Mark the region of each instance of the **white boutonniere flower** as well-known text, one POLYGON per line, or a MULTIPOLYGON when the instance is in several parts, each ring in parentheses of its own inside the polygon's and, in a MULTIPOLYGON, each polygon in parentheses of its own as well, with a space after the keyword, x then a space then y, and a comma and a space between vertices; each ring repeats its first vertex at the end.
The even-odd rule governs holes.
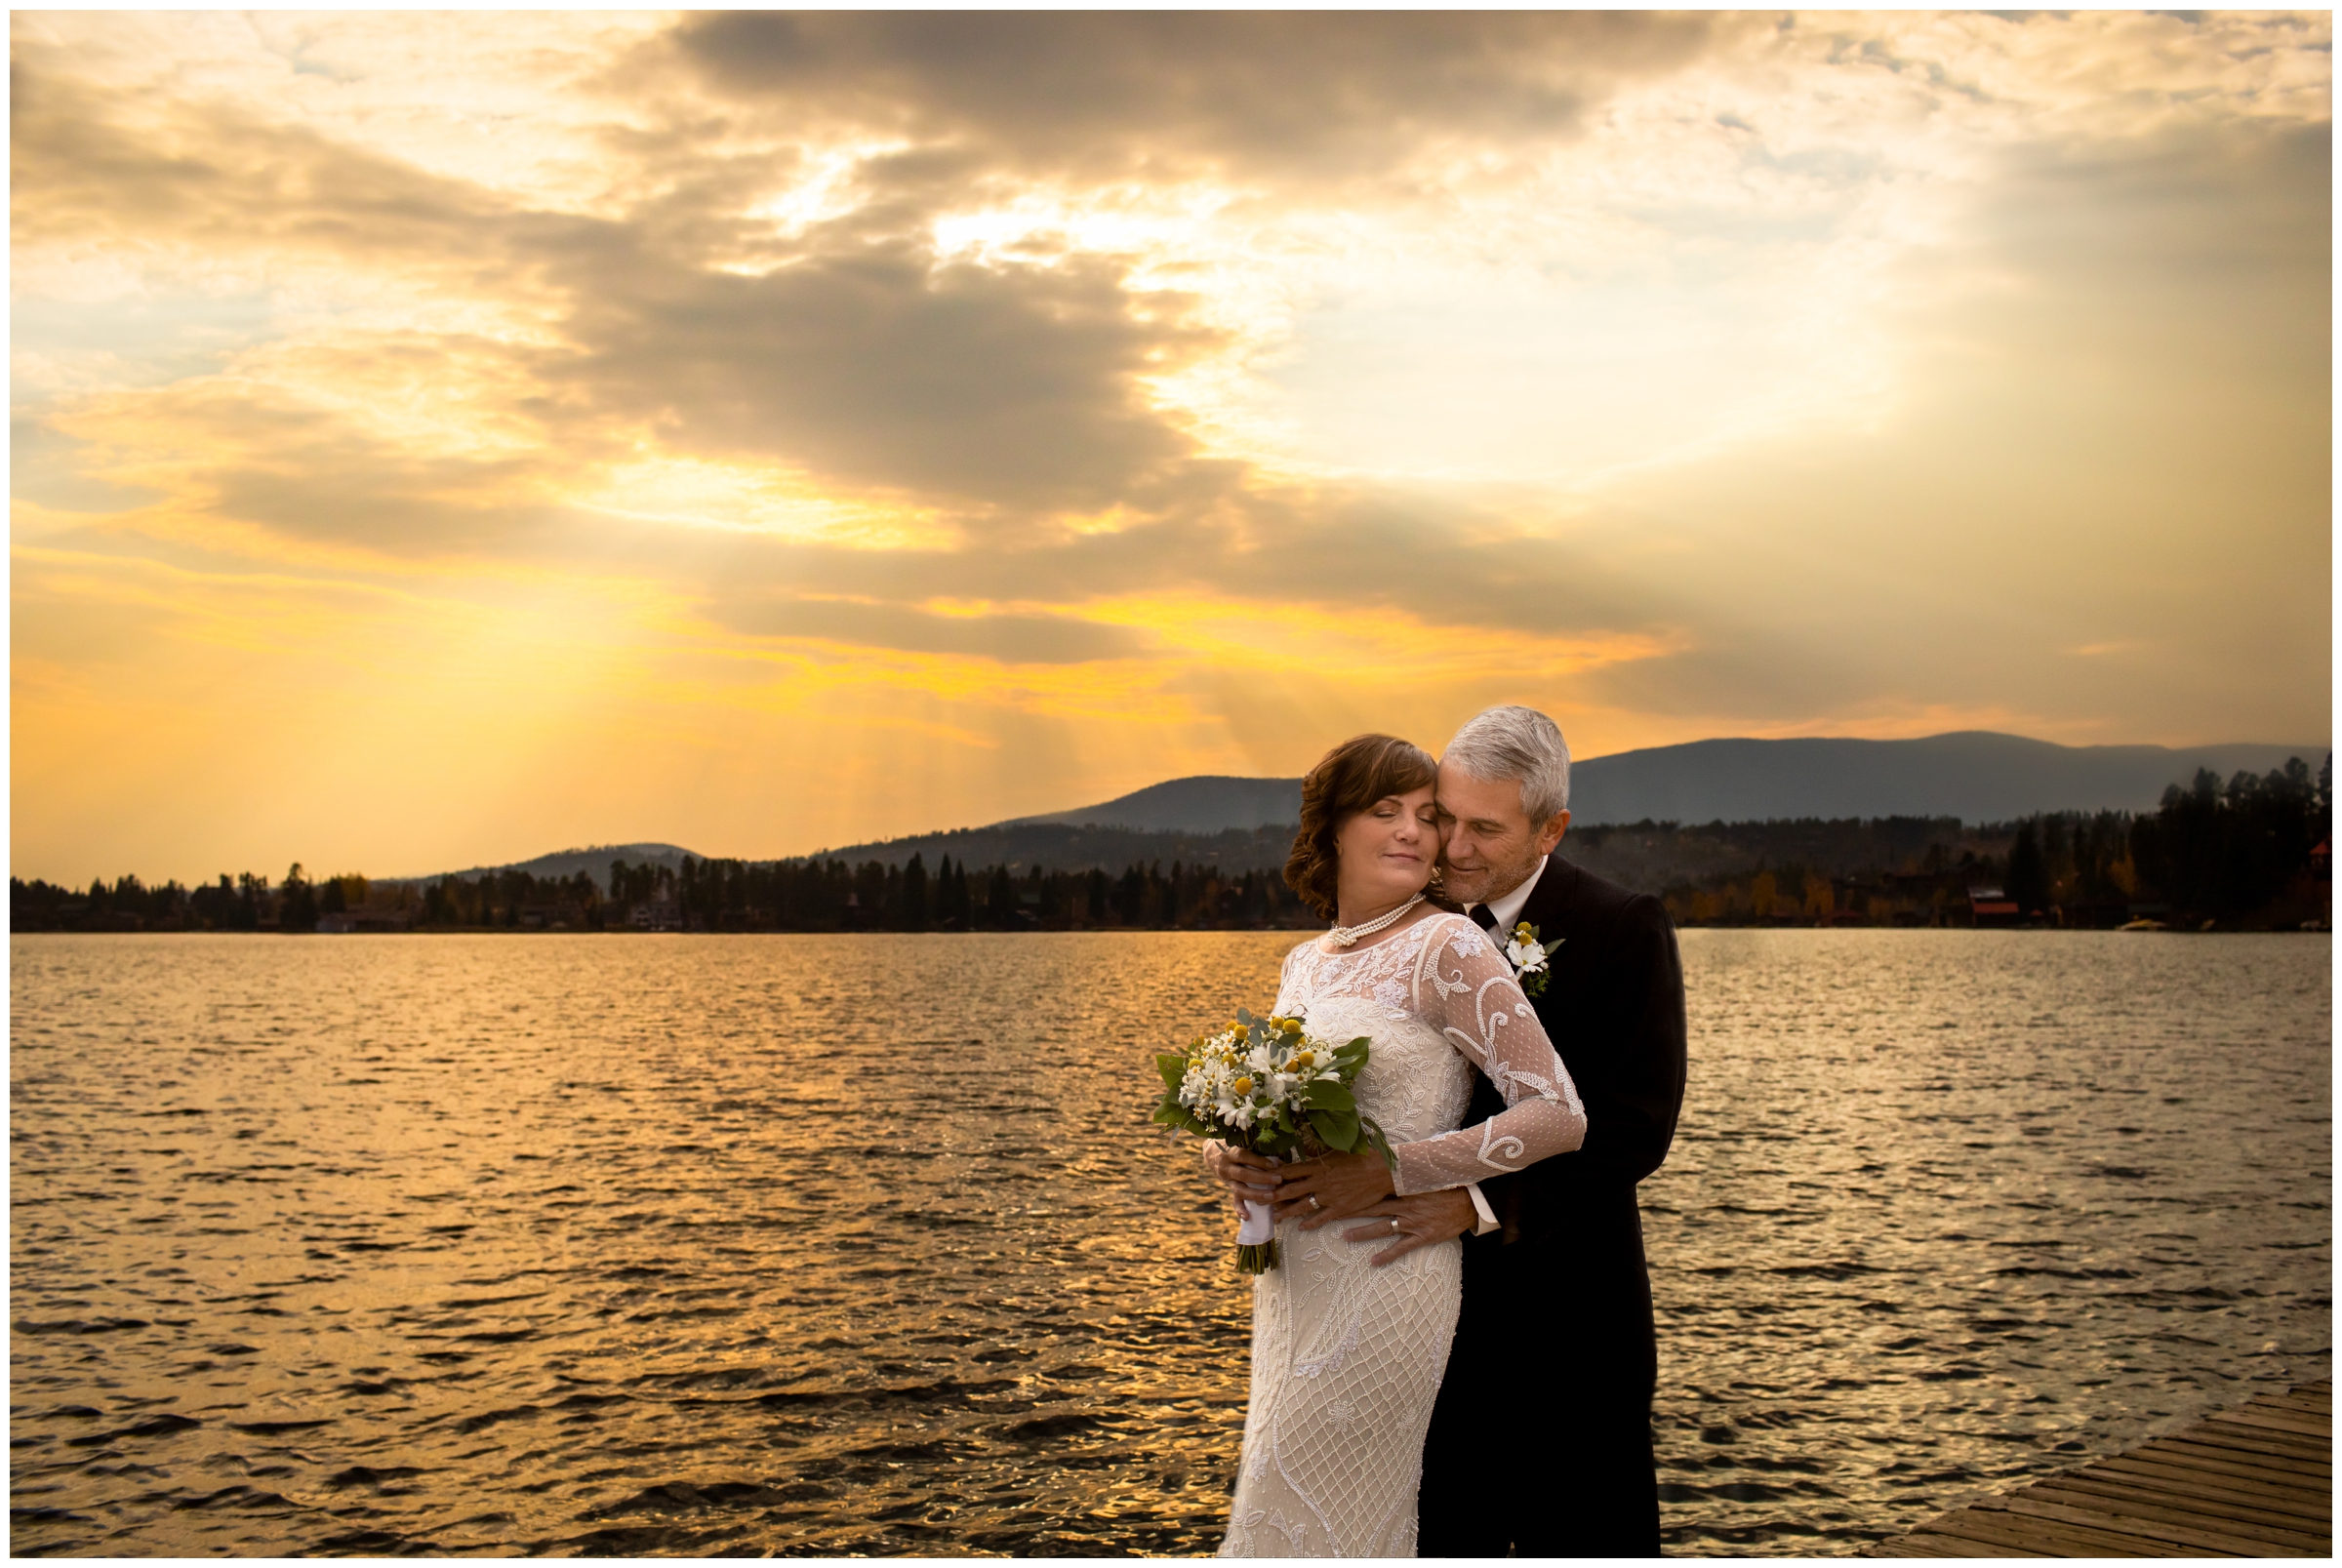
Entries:
POLYGON ((1524 921, 1516 925, 1510 941, 1504 950, 1506 958, 1514 970, 1525 994, 1534 997, 1541 995, 1549 981, 1548 957, 1567 940, 1556 939, 1551 943, 1541 943, 1536 926, 1524 921))

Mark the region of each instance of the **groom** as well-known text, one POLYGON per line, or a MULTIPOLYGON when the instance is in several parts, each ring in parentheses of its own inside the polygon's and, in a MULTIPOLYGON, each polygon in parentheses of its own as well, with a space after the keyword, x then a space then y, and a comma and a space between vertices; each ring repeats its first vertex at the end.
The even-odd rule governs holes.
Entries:
MULTIPOLYGON (((1655 1556, 1660 1547, 1650 1411, 1656 1377, 1655 1330, 1635 1186, 1665 1160, 1681 1102, 1686 1062, 1683 988, 1674 928, 1660 902, 1595 877, 1554 853, 1567 828, 1568 750, 1552 719, 1527 707, 1494 707, 1474 717, 1452 741, 1438 768, 1444 891, 1501 939, 1525 921, 1552 949, 1547 984, 1532 1001, 1586 1107, 1588 1131, 1583 1148, 1466 1187, 1397 1199, 1379 1156, 1333 1156, 1271 1174, 1211 1154, 1212 1169, 1248 1196, 1270 1180, 1312 1187, 1320 1212, 1287 1192, 1277 1216, 1305 1215, 1308 1228, 1361 1216, 1396 1217, 1406 1233, 1375 1262, 1464 1235, 1462 1309, 1427 1441, 1419 1499, 1419 1553, 1428 1556, 1655 1556)), ((1468 1125, 1506 1108, 1497 1089, 1477 1073, 1468 1125)), ((1380 1225, 1345 1232, 1359 1243, 1392 1239, 1380 1225)))

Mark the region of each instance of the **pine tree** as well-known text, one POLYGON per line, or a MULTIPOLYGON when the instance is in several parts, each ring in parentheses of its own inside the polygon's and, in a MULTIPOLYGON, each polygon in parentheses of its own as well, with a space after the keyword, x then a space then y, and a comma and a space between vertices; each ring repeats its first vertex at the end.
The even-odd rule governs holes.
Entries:
POLYGON ((903 924, 907 930, 918 931, 926 929, 928 921, 928 878, 921 854, 914 853, 903 869, 901 893, 903 924))
POLYGON ((2022 913, 2030 914, 2044 908, 2050 900, 2046 864, 2042 853, 2036 820, 2029 820, 2020 825, 2009 856, 2005 893, 2022 913))

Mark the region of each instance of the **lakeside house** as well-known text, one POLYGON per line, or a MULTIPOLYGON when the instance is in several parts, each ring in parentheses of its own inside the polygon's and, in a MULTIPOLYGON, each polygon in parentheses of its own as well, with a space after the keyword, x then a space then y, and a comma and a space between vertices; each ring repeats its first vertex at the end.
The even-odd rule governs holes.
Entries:
POLYGON ((2007 898, 2002 888, 1994 886, 1972 886, 1967 889, 1970 903, 1971 923, 1976 926, 2020 924, 2023 920, 2023 912, 2016 902, 2007 898))
POLYGON ((412 929, 413 921, 404 911, 366 909, 326 914, 319 918, 314 929, 318 934, 344 934, 404 932, 412 929))
POLYGON ((683 914, 679 902, 673 899, 656 899, 637 903, 631 911, 628 922, 633 929, 643 931, 680 931, 684 929, 683 914))

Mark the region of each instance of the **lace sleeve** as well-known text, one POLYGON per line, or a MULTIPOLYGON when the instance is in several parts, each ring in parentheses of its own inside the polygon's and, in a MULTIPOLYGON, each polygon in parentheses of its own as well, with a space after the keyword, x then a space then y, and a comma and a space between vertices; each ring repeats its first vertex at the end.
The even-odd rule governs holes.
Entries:
POLYGON ((1581 1146, 1587 1122, 1575 1086, 1498 946, 1473 923, 1451 916, 1431 936, 1416 974, 1417 1002, 1423 1017, 1492 1080, 1509 1108, 1484 1122, 1436 1137, 1398 1146, 1394 1189, 1401 1196, 1468 1185, 1581 1146))

